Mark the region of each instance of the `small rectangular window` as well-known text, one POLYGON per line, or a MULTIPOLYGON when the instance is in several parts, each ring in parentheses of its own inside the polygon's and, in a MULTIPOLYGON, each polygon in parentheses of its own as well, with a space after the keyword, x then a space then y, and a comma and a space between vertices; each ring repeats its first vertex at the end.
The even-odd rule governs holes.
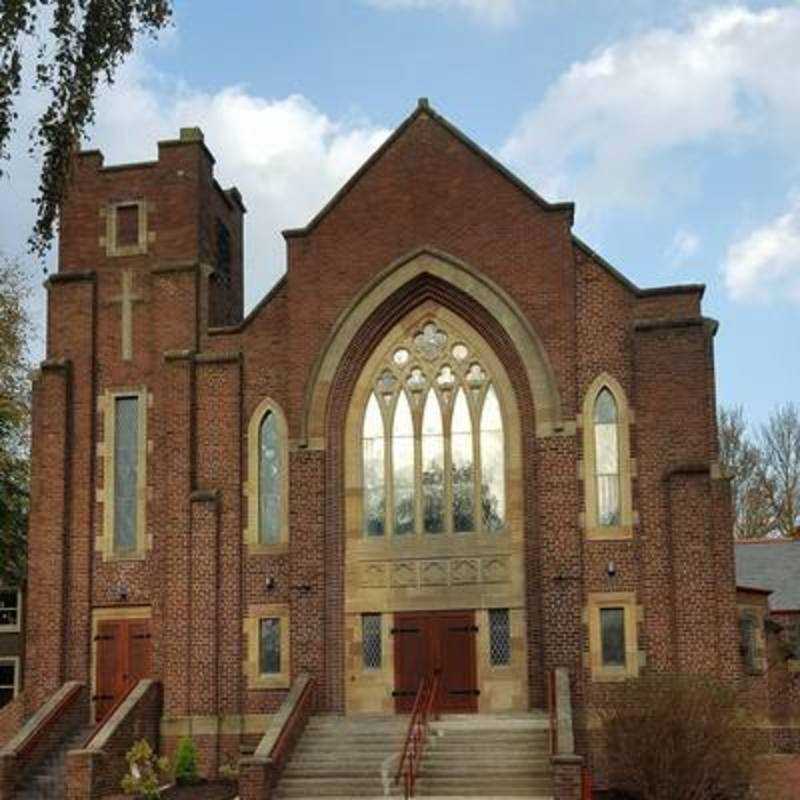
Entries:
POLYGON ((602 661, 602 667, 626 667, 625 626, 625 608, 600 608, 600 626, 602 661))
POLYGON ((0 709, 13 700, 16 695, 17 683, 17 664, 16 660, 4 660, 0 659, 0 709))
POLYGON ((4 629, 9 630, 18 630, 20 623, 20 594, 16 591, 4 590, 0 592, 0 630, 4 629))
POLYGON ((793 659, 800 660, 800 619, 790 625, 788 637, 793 659))
POLYGON ((224 278, 230 276, 231 262, 230 234, 228 228, 218 219, 217 224, 217 272, 224 278))
POLYGON ((382 665, 382 620, 380 614, 364 614, 362 617, 362 647, 363 665, 365 669, 380 669, 382 665))
POLYGON ((260 645, 259 666, 261 675, 275 675, 281 673, 281 618, 265 618, 260 621, 260 645))
POLYGON ((116 207, 116 248, 133 247, 139 246, 139 204, 129 204, 116 207))
POLYGON ((757 616, 749 612, 744 612, 740 617, 741 650, 747 671, 751 673, 758 672, 759 668, 758 653, 758 626, 759 624, 757 616))
POLYGON ((133 554, 137 548, 137 529, 139 458, 139 418, 139 397, 119 397, 115 399, 114 434, 114 553, 120 555, 133 554))
POLYGON ((504 666, 510 664, 511 656, 509 609, 489 609, 490 646, 490 662, 492 666, 504 666))

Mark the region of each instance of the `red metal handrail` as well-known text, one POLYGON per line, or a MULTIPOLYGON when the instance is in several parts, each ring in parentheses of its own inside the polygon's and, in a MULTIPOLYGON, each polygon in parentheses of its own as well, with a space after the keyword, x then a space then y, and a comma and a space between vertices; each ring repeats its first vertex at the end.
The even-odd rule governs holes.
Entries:
POLYGON ((417 775, 427 738, 428 724, 432 715, 436 714, 436 703, 439 687, 439 671, 432 676, 426 676, 421 681, 415 699, 407 733, 395 780, 396 786, 403 777, 405 799, 413 798, 417 775))

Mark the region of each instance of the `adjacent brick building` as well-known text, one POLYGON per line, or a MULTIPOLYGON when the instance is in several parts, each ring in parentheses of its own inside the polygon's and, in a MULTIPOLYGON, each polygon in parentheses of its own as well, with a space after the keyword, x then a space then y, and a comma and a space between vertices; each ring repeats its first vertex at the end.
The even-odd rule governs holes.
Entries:
POLYGON ((35 382, 30 550, 27 701, 34 708, 68 679, 90 683, 94 717, 102 718, 137 676, 163 682, 162 734, 168 750, 186 732, 200 742, 206 771, 237 759, 240 742, 258 735, 300 671, 316 678, 319 710, 350 713, 404 710, 422 673, 441 670, 443 706, 458 712, 543 708, 548 670, 566 666, 572 678, 578 750, 588 748, 589 705, 610 683, 646 671, 702 670, 730 680, 742 675, 728 488, 717 466, 713 343, 717 325, 701 313, 702 285, 638 289, 572 233, 573 205, 544 201, 423 102, 306 228, 286 231, 287 273, 245 318, 243 314, 243 199, 214 179, 214 161, 198 129, 184 129, 177 141, 161 142, 156 162, 106 167, 100 152, 80 152, 62 216, 58 272, 48 279, 47 357, 35 382))

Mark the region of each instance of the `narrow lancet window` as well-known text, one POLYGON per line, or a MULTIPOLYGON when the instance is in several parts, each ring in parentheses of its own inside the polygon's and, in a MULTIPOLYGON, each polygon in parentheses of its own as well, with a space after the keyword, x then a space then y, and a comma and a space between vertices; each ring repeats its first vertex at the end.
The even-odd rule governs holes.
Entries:
POLYGON ((274 544, 280 541, 280 536, 283 516, 282 501, 282 471, 280 437, 276 415, 271 410, 264 415, 259 432, 259 539, 264 544, 274 544))
POLYGON ((601 526, 614 526, 620 524, 620 506, 619 429, 617 404, 611 392, 605 387, 598 395, 595 403, 593 419, 594 423, 598 521, 601 526))
POLYGON ((466 393, 460 388, 456 395, 454 403, 451 428, 453 515, 453 531, 458 532, 468 532, 475 530, 475 520, 474 465, 472 423, 466 393))
POLYGON ((119 397, 115 399, 114 416, 114 523, 113 550, 116 555, 130 555, 137 550, 137 535, 139 460, 139 424, 138 397, 119 397))
POLYGON ((493 532, 501 530, 505 523, 505 469, 504 436, 501 410, 494 387, 490 386, 485 397, 481 416, 480 437, 481 469, 481 511, 485 531, 493 532))
POLYGON ((415 528, 415 511, 414 428, 410 405, 405 392, 401 392, 398 397, 394 420, 392 442, 394 513, 394 535, 402 535, 413 533, 415 528))
POLYGON ((424 531, 431 534, 443 533, 445 527, 444 472, 444 439, 441 408, 436 394, 432 388, 428 393, 424 408, 422 426, 422 487, 424 531))
POLYGON ((365 533, 369 536, 382 536, 385 530, 385 446, 384 425, 380 406, 376 396, 372 394, 367 406, 364 422, 363 435, 364 503, 365 533))

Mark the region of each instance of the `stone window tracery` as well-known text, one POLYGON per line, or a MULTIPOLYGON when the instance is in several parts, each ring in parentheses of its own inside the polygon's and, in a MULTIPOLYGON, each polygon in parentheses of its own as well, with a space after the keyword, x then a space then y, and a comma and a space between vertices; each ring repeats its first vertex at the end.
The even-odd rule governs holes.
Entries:
POLYGON ((495 387, 476 349, 431 320, 400 341, 396 342, 377 369, 364 412, 362 427, 363 533, 368 537, 388 535, 394 536, 456 534, 477 532, 498 533, 504 529, 506 513, 505 443, 502 407, 495 387))

